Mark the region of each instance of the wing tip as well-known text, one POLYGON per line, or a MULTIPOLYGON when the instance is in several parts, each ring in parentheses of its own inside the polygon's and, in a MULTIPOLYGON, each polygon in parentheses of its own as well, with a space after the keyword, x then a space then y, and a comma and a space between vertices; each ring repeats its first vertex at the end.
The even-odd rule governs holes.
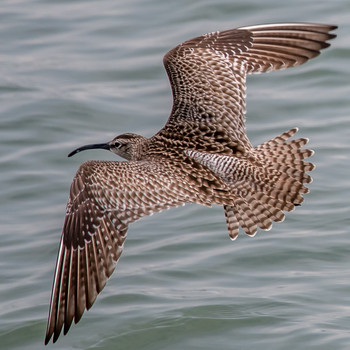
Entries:
POLYGON ((47 333, 45 337, 44 344, 45 346, 49 344, 47 343, 49 343, 52 336, 53 335, 48 335, 47 333))

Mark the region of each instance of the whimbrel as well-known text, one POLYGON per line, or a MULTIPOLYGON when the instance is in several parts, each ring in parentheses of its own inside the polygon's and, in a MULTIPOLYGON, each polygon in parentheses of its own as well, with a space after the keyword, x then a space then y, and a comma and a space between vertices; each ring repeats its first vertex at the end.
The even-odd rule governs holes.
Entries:
POLYGON ((246 74, 265 72, 297 66, 316 56, 329 45, 326 41, 336 36, 330 33, 336 26, 318 24, 284 23, 251 26, 211 33, 186 41, 169 51, 164 58, 164 65, 172 87, 173 105, 169 119, 163 128, 150 138, 130 133, 119 135, 109 142, 84 146, 73 151, 69 156, 84 150, 100 148, 111 151, 127 160, 122 162, 114 161, 89 161, 81 165, 74 178, 70 191, 54 277, 45 344, 52 338, 55 343, 63 329, 65 335, 74 320, 77 324, 85 310, 90 308, 110 277, 122 252, 129 224, 143 216, 188 203, 197 203, 207 206, 214 204, 222 205, 225 213, 229 235, 232 240, 236 239, 240 226, 249 236, 254 236, 259 228, 269 231, 273 221, 279 222, 284 219, 284 211, 291 211, 303 201, 303 195, 309 191, 305 185, 313 180, 307 172, 313 170, 314 165, 303 160, 312 155, 313 151, 301 148, 309 141, 304 138, 290 139, 297 131, 296 127, 256 147, 252 146, 245 132, 245 116, 246 74))

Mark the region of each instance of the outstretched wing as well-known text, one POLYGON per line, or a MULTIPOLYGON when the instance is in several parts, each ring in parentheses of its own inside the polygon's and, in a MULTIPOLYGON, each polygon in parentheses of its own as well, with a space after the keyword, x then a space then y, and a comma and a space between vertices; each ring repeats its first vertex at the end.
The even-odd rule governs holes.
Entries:
POLYGON ((47 345, 53 334, 53 342, 57 341, 63 326, 65 335, 70 327, 73 320, 77 323, 85 310, 90 308, 101 291, 112 273, 121 254, 126 236, 128 224, 143 216, 151 214, 173 206, 178 206, 195 200, 195 196, 171 173, 159 164, 148 162, 87 162, 80 167, 72 183, 66 213, 53 284, 45 343, 47 345))
POLYGON ((240 140, 250 149, 251 145, 245 133, 245 116, 246 74, 265 72, 297 66, 318 55, 320 50, 330 46, 326 41, 336 36, 328 33, 337 26, 314 24, 291 23, 289 24, 275 24, 259 25, 211 33, 189 40, 177 46, 168 52, 164 58, 164 63, 171 85, 173 93, 173 108, 167 124, 165 130, 175 127, 180 120, 189 122, 216 125, 221 131, 226 130, 233 139, 240 140))

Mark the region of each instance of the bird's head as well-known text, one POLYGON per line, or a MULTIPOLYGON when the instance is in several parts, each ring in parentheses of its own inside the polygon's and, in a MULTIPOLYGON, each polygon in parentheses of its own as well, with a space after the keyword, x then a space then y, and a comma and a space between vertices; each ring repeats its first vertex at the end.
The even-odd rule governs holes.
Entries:
POLYGON ((92 149, 103 149, 108 150, 128 160, 135 160, 139 159, 143 149, 144 144, 148 139, 144 137, 136 134, 128 133, 116 136, 112 141, 105 143, 95 144, 91 144, 80 147, 69 153, 68 158, 82 151, 92 149))

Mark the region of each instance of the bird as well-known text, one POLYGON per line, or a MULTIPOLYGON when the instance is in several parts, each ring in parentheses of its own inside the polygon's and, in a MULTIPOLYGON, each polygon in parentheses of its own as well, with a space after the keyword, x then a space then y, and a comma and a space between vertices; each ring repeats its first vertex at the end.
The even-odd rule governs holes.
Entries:
POLYGON ((108 150, 125 159, 124 161, 87 161, 80 166, 71 185, 57 258, 50 303, 45 343, 56 342, 62 330, 65 335, 73 322, 78 323, 85 310, 89 310, 114 270, 122 252, 129 224, 141 218, 172 207, 195 203, 210 207, 214 204, 223 206, 230 239, 235 240, 240 230, 251 236, 256 235, 258 229, 269 230, 274 222, 284 221, 285 214, 301 204, 312 180, 308 173, 314 169, 314 164, 304 160, 313 155, 313 151, 302 147, 308 143, 308 138, 293 138, 299 128, 293 128, 255 147, 248 138, 245 127, 246 111, 246 78, 248 74, 268 72, 298 66, 319 55, 321 50, 329 46, 328 40, 337 37, 332 32, 338 26, 312 23, 275 23, 249 26, 209 33, 183 42, 166 53, 163 62, 172 89, 173 101, 172 109, 165 126, 149 138, 132 133, 124 133, 105 143, 90 144, 76 149, 69 156, 91 149, 108 150))

